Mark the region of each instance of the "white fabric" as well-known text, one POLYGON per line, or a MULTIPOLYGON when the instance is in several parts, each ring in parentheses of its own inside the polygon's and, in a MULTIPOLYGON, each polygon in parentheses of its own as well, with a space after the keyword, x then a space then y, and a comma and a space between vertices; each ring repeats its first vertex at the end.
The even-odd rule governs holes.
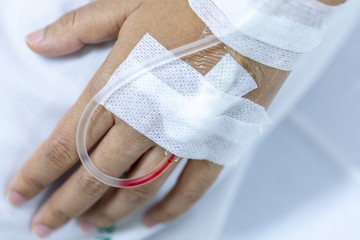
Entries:
MULTIPOLYGON (((0 238, 12 240, 37 240, 30 228, 30 221, 37 210, 48 197, 52 190, 48 189, 20 207, 13 207, 7 201, 5 194, 7 186, 11 178, 19 168, 51 132, 56 124, 72 105, 105 59, 113 44, 112 42, 98 46, 86 47, 78 53, 69 56, 57 58, 48 58, 37 55, 30 51, 24 41, 24 35, 53 21, 58 17, 73 9, 89 2, 88 0, 55 0, 51 1, 45 0, 26 1, 22 0, 6 0, 0 2, 0 59, 0 96, 2 100, 0 104, 0 156, 0 190, 1 194, 0 203, 0 238)), ((152 201, 126 220, 118 223, 114 229, 106 231, 99 230, 94 233, 85 233, 72 221, 45 239, 54 240, 74 239, 79 240, 143 240, 168 227, 161 225, 151 229, 145 228, 141 223, 141 217, 147 207, 162 198, 172 187, 185 162, 180 162, 180 164, 152 201)), ((191 217, 193 223, 187 219, 184 223, 194 225, 208 214, 208 207, 217 202, 225 201, 232 192, 232 187, 228 184, 238 178, 235 168, 225 168, 221 178, 217 181, 209 197, 204 197, 184 218, 191 217)), ((207 220, 207 226, 212 226, 212 230, 205 233, 201 228, 194 228, 191 236, 204 236, 208 239, 218 231, 219 218, 212 218, 207 220)), ((219 217, 223 212, 223 206, 221 205, 211 212, 219 217)), ((183 239, 191 239, 185 235, 183 239)), ((173 224, 179 223, 175 220, 173 224)))
POLYGON ((315 0, 210 0, 189 0, 190 5, 194 11, 220 40, 241 54, 268 66, 283 70, 292 70, 294 65, 302 54, 311 50, 319 44, 322 38, 326 21, 328 17, 336 7, 327 5, 315 0))
MULTIPOLYGON (((258 86, 250 74, 227 53, 210 72, 204 76, 185 62, 179 59, 154 69, 149 73, 143 75, 124 87, 117 89, 101 104, 118 117, 165 149, 181 157, 196 159, 206 159, 222 165, 228 165, 236 163, 252 143, 262 132, 264 123, 269 120, 263 107, 241 97, 258 86)), ((154 56, 168 55, 167 49, 147 33, 136 46, 128 57, 118 68, 110 79, 108 84, 122 80, 121 78, 128 71, 154 56)))
MULTIPOLYGON (((0 190, 2 194, 0 200, 0 233, 1 239, 22 240, 34 240, 39 239, 32 235, 29 225, 31 217, 47 196, 42 194, 20 208, 14 208, 7 203, 5 196, 5 189, 10 179, 17 169, 50 133, 59 119, 72 105, 105 58, 113 43, 95 47, 87 47, 79 53, 66 57, 52 59, 38 56, 31 52, 24 43, 24 35, 53 21, 59 16, 72 9, 89 2, 85 0, 36 0, 32 1, 22 0, 1 0, 0 5, 0 80, 0 96, 2 100, 0 104, 0 156, 0 190)), ((83 234, 73 221, 46 239, 55 240, 73 239, 80 240, 140 240, 144 239, 163 240, 181 240, 186 239, 193 240, 204 239, 209 240, 228 239, 220 233, 227 221, 235 222, 239 219, 227 219, 226 212, 232 210, 231 200, 238 181, 242 177, 245 166, 240 165, 231 168, 224 179, 206 196, 185 215, 179 219, 163 227, 149 230, 142 227, 139 222, 140 214, 131 216, 127 221, 119 224, 113 233, 83 234), (160 233, 151 237, 156 232, 160 233)), ((327 71, 325 62, 333 57, 334 45, 341 46, 344 41, 344 29, 350 30, 349 12, 345 12, 337 18, 338 23, 326 40, 325 46, 310 56, 303 59, 301 67, 297 73, 293 74, 274 105, 272 119, 281 107, 282 117, 300 97, 299 90, 304 91, 304 85, 309 86, 316 81, 317 75, 320 70, 327 71)), ((304 231, 294 217, 291 227, 295 235, 300 239, 308 239, 308 233, 302 238, 304 231)), ((288 222, 275 230, 284 237, 275 239, 288 239, 287 235, 289 231, 288 222)), ((165 183, 164 189, 169 190, 175 178, 165 183)), ((347 232, 351 237, 337 239, 357 239, 358 235, 347 232)), ((358 15, 358 11, 350 11, 353 22, 358 15)), ((273 239, 261 231, 261 235, 258 239, 273 239)), ((330 235, 321 235, 316 240, 328 240, 330 235)), ((330 225, 331 232, 337 233, 337 225, 330 225)), ((314 203, 314 207, 322 206, 323 202, 314 203)), ((313 220, 313 216, 303 217, 305 223, 306 218, 313 220)), ((357 8, 360 9, 360 4, 356 4, 357 8)), ((323 223, 321 218, 317 223, 323 223)), ((268 229, 273 229, 272 224, 268 229)), ((161 198, 161 194, 155 197, 161 198)), ((240 204, 236 201, 234 205, 240 204)))

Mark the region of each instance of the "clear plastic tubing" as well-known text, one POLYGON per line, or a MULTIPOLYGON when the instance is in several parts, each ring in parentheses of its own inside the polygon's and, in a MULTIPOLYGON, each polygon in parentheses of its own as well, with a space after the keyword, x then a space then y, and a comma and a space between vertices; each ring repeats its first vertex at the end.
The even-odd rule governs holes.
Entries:
POLYGON ((126 188, 139 186, 147 183, 153 180, 159 176, 171 166, 175 162, 181 158, 172 154, 166 153, 164 158, 154 170, 141 177, 129 179, 123 179, 110 176, 98 169, 91 160, 88 154, 86 143, 86 132, 90 119, 102 101, 112 94, 115 90, 120 89, 128 84, 132 81, 155 68, 163 65, 175 60, 192 54, 209 48, 221 43, 215 36, 209 36, 209 37, 187 44, 172 50, 168 54, 164 54, 160 56, 156 56, 140 65, 131 71, 125 74, 122 78, 118 79, 111 84, 108 84, 103 88, 94 96, 85 109, 80 119, 77 131, 77 148, 80 159, 82 163, 89 173, 98 180, 103 183, 110 186, 120 188, 126 188))
MULTIPOLYGON (((86 107, 80 119, 77 131, 77 148, 80 159, 82 163, 89 173, 98 180, 103 183, 110 186, 120 188, 126 188, 139 186, 147 183, 153 180, 169 168, 172 164, 180 159, 180 157, 166 153, 164 158, 154 170, 141 177, 130 179, 123 179, 110 176, 99 170, 92 162, 88 154, 86 144, 86 132, 90 119, 101 102, 107 98, 112 92, 125 86, 135 79, 157 67, 159 67, 172 61, 192 54, 212 47, 221 43, 216 36, 212 35, 169 51, 169 53, 154 57, 128 72, 121 78, 114 81, 110 84, 106 84, 93 98, 86 107)), ((275 9, 276 5, 280 4, 284 0, 267 0, 257 8, 242 17, 241 21, 236 24, 239 27, 244 25, 251 20, 257 11, 267 4, 268 10, 275 9)))

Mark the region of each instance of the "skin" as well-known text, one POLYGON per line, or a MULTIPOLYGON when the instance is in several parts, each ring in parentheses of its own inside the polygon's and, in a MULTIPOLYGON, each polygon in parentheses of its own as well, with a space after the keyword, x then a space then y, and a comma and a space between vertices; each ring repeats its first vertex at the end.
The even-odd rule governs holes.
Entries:
MULTIPOLYGON (((118 38, 113 48, 77 101, 62 118, 51 134, 30 157, 14 176, 7 189, 8 200, 15 205, 20 205, 35 196, 65 173, 78 162, 75 139, 79 119, 89 101, 106 83, 114 71, 126 58, 145 33, 149 33, 169 50, 199 39, 205 27, 203 23, 190 8, 186 0, 98 0, 65 15, 44 29, 28 35, 27 42, 29 48, 38 54, 55 57, 71 53, 78 50, 86 44, 95 44, 118 38)), ((175 166, 157 179, 150 183, 140 187, 131 189, 110 189, 92 177, 81 165, 66 180, 47 200, 36 213, 31 223, 34 233, 40 237, 45 237, 72 219, 77 218, 80 225, 85 231, 91 231, 98 227, 107 227, 131 214, 154 196, 175 166)), ((118 177, 136 161, 137 165, 127 174, 131 177, 141 176, 153 169, 164 156, 164 150, 106 110, 100 107, 94 115, 87 132, 87 147, 91 149, 90 156, 94 163, 107 174, 118 177)), ((190 209, 203 195, 216 179, 223 167, 206 160, 195 160, 189 159, 176 184, 167 196, 146 211, 142 222, 149 227, 172 220, 190 209)), ((228 48, 228 52, 241 64, 254 76, 259 88, 245 96, 267 108, 289 74, 290 73, 270 68, 246 58, 228 48)), ((336 1, 322 1, 331 4, 336 1)))
POLYGON ((347 1, 345 0, 318 0, 321 2, 331 5, 338 5, 343 3, 347 1))

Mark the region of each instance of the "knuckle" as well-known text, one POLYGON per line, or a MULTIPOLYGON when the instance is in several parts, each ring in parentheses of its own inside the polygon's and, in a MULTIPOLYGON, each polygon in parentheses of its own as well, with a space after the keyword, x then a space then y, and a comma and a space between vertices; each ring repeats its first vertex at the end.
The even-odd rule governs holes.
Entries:
POLYGON ((87 98, 91 99, 92 98, 100 91, 100 89, 104 87, 108 79, 111 75, 104 73, 102 71, 101 75, 94 75, 96 76, 92 79, 87 87, 87 98), (105 74, 107 75, 105 76, 104 76, 105 74))
POLYGON ((114 119, 113 114, 109 111, 104 108, 106 107, 100 106, 98 108, 90 119, 90 121, 88 129, 92 129, 92 126, 98 126, 107 127, 113 125, 114 121, 114 119))
POLYGON ((22 175, 22 179, 24 183, 24 186, 27 186, 19 190, 18 190, 20 194, 26 197, 30 197, 32 196, 28 196, 31 194, 29 190, 32 189, 40 190, 44 188, 45 188, 46 185, 33 175, 26 172, 25 171, 22 175))
POLYGON ((124 189, 125 198, 127 202, 134 204, 139 205, 146 202, 151 199, 151 195, 148 191, 138 188, 134 188, 132 189, 124 189))
POLYGON ((179 190, 178 194, 180 199, 185 202, 186 205, 191 205, 195 203, 202 197, 202 193, 198 191, 190 189, 185 188, 180 190, 179 190))
POLYGON ((48 161, 52 164, 52 167, 55 167, 61 169, 67 167, 73 163, 73 159, 71 156, 71 152, 69 144, 71 141, 65 137, 61 135, 56 135, 58 136, 54 137, 49 138, 45 147, 45 156, 48 161))
POLYGON ((81 192, 90 197, 96 195, 100 194, 98 193, 103 193, 107 188, 107 186, 96 179, 92 176, 85 170, 81 172, 81 174, 79 176, 78 181, 77 181, 81 192))
POLYGON ((169 221, 174 219, 178 217, 182 213, 178 212, 177 212, 173 209, 167 208, 163 208, 165 209, 162 209, 161 213, 161 217, 162 221, 169 221))
POLYGON ((64 211, 58 208, 50 208, 49 210, 48 208, 48 213, 52 220, 53 219, 57 221, 55 222, 59 222, 63 223, 67 222, 73 218, 70 216, 64 211))
POLYGON ((64 28, 68 30, 76 28, 77 20, 77 16, 78 14, 76 10, 74 10, 65 14, 59 19, 60 25, 64 27, 64 28))
POLYGON ((114 126, 114 130, 118 133, 115 135, 119 135, 122 136, 121 141, 122 155, 126 158, 130 158, 133 156, 134 152, 138 152, 140 148, 141 149, 146 149, 150 147, 155 145, 154 142, 149 139, 141 133, 136 130, 124 122, 119 122, 119 119, 114 120, 117 121, 114 126))
POLYGON ((116 219, 109 215, 105 213, 98 213, 96 217, 97 219, 98 224, 96 225, 99 227, 109 227, 113 225, 117 222, 116 219))
POLYGON ((214 178, 212 177, 210 172, 206 172, 206 174, 204 173, 199 173, 196 180, 194 180, 192 185, 193 189, 195 189, 199 191, 197 192, 203 191, 207 191, 205 190, 211 185, 214 180, 214 178))

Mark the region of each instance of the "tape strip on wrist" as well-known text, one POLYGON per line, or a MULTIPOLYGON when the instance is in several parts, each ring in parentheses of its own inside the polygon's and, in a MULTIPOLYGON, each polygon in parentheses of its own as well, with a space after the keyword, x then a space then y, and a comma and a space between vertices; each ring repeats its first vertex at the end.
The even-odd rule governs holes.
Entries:
MULTIPOLYGON (((115 91, 100 104, 138 131, 164 148, 180 157, 196 159, 206 159, 221 165, 229 165, 237 162, 246 150, 263 131, 263 125, 269 122, 265 109, 261 106, 243 97, 243 96, 257 87, 256 83, 247 71, 227 53, 205 77, 188 64, 180 59, 157 68, 141 76, 122 88, 115 91)), ((115 71, 108 84, 119 79, 122 74, 155 55, 170 53, 167 49, 147 33, 136 46, 128 57, 115 71)))
POLYGON ((278 69, 288 71, 293 69, 296 62, 302 54, 315 48, 321 41, 328 17, 337 7, 324 4, 316 0, 188 0, 191 8, 209 28, 220 40, 239 53, 249 58, 268 66, 278 69))

